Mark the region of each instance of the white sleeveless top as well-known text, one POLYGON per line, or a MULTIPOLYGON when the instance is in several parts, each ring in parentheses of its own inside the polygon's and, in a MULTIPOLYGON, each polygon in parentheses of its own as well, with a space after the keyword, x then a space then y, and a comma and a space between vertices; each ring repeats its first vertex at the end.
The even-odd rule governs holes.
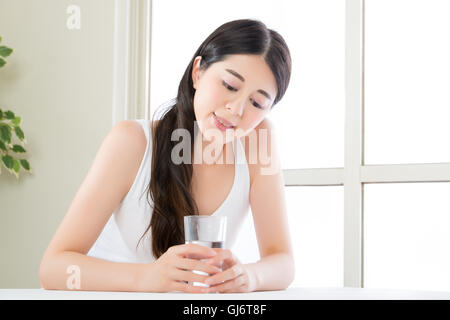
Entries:
MULTIPOLYGON (((156 260, 152 253, 151 238, 151 228, 138 244, 140 238, 150 223, 152 208, 147 201, 153 201, 147 194, 147 187, 150 181, 151 174, 152 144, 150 125, 150 120, 140 119, 136 121, 141 125, 145 133, 147 140, 146 150, 136 177, 128 193, 114 211, 98 238, 86 255, 116 262, 141 263, 149 263, 156 260)), ((225 248, 231 248, 234 244, 241 226, 248 213, 249 207, 250 177, 244 149, 239 139, 234 139, 233 146, 235 161, 235 175, 232 188, 226 199, 212 215, 220 215, 227 216, 227 231, 225 248)))

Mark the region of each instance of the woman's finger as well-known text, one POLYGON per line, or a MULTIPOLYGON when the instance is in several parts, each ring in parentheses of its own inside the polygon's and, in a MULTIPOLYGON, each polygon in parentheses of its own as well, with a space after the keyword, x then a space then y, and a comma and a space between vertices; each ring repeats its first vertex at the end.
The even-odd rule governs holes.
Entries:
POLYGON ((209 277, 205 280, 205 283, 209 285, 213 285, 228 281, 235 278, 239 277, 243 272, 242 265, 238 264, 235 264, 235 265, 222 272, 209 277))
POLYGON ((202 271, 211 275, 217 274, 218 273, 222 271, 221 269, 213 265, 197 260, 185 258, 181 258, 176 261, 175 266, 178 268, 186 270, 191 270, 202 271))
POLYGON ((192 271, 185 271, 180 269, 176 269, 172 272, 171 277, 172 279, 177 281, 198 282, 205 283, 205 280, 210 276, 206 275, 203 275, 195 273, 192 271))
POLYGON ((237 291, 246 284, 245 275, 241 275, 237 277, 223 283, 212 286, 209 288, 208 292, 239 292, 237 291))
POLYGON ((173 246, 168 249, 174 254, 179 255, 180 255, 184 257, 189 257, 197 259, 202 259, 211 258, 217 255, 217 253, 211 248, 192 243, 188 244, 186 244, 173 246))
POLYGON ((213 257, 208 260, 207 259, 207 263, 218 266, 222 267, 222 265, 226 266, 227 265, 233 265, 237 263, 238 262, 237 260, 231 251, 232 250, 226 249, 214 249, 217 255, 213 257))

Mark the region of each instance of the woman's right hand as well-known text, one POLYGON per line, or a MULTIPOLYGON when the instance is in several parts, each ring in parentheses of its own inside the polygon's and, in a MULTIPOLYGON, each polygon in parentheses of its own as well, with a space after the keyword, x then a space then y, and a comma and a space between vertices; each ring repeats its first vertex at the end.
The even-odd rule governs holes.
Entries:
POLYGON ((173 246, 171 247, 153 263, 142 265, 138 273, 137 282, 137 290, 145 292, 169 292, 178 291, 190 293, 202 293, 207 292, 207 288, 192 285, 192 282, 203 282, 209 276, 205 275, 200 275, 192 272, 192 270, 202 271, 211 275, 221 272, 219 268, 199 260, 213 258, 217 254, 213 249, 192 243, 173 246))

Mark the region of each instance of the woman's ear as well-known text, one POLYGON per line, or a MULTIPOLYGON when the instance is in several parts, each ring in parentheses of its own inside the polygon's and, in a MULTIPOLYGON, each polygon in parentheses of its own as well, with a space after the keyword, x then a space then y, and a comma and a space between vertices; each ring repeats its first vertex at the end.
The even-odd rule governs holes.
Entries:
POLYGON ((201 73, 200 68, 201 56, 197 56, 194 60, 193 66, 192 77, 193 85, 194 89, 197 89, 197 83, 201 73))

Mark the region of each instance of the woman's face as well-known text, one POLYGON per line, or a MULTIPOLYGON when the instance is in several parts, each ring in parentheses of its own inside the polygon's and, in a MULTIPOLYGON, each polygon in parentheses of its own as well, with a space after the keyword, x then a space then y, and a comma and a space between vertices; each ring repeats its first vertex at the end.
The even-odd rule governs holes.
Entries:
POLYGON ((277 93, 277 85, 272 72, 262 56, 256 55, 246 55, 236 54, 228 56, 225 60, 214 63, 205 71, 200 69, 201 56, 196 57, 194 61, 192 76, 195 91, 194 100, 194 110, 198 126, 205 140, 211 140, 212 134, 221 134, 223 143, 247 135, 262 121, 269 111, 277 93), (227 121, 235 127, 224 129, 221 125, 217 126, 216 116, 227 121))

